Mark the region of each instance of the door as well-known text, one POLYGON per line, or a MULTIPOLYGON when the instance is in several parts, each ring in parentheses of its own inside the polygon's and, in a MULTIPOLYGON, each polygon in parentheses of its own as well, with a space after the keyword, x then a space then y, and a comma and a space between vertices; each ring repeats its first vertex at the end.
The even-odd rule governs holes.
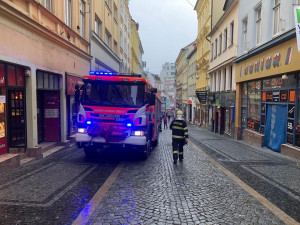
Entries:
POLYGON ((277 105, 272 105, 268 104, 267 107, 266 121, 265 132, 265 136, 264 140, 265 146, 277 152, 280 152, 281 146, 281 144, 286 143, 287 135, 287 131, 286 126, 287 122, 287 106, 277 105))
POLYGON ((8 109, 9 129, 9 143, 11 147, 25 147, 26 143, 26 139, 25 112, 25 108, 24 91, 22 90, 9 90, 8 93, 8 97, 9 105, 8 109))
POLYGON ((59 101, 60 93, 57 91, 43 91, 44 97, 44 140, 47 142, 56 142, 60 141, 60 116, 59 118, 60 112, 60 106, 59 108, 60 103, 59 101))

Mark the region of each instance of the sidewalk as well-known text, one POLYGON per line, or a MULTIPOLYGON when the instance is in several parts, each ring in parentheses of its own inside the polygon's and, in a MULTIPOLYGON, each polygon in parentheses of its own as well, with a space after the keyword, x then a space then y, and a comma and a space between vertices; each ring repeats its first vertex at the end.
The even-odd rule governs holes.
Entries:
POLYGON ((184 160, 174 165, 172 157, 171 130, 164 129, 160 134, 159 145, 151 153, 149 157, 146 161, 127 161, 118 176, 93 213, 87 224, 181 224, 201 224, 205 225, 222 224, 254 224, 285 224, 257 200, 212 163, 208 158, 204 156, 190 144, 184 146, 184 160))
POLYGON ((300 221, 300 161, 283 155, 266 148, 260 148, 251 146, 239 141, 233 140, 223 136, 208 131, 202 128, 191 126, 189 126, 189 130, 190 140, 219 163, 238 177, 243 181, 278 207, 296 220, 300 221))

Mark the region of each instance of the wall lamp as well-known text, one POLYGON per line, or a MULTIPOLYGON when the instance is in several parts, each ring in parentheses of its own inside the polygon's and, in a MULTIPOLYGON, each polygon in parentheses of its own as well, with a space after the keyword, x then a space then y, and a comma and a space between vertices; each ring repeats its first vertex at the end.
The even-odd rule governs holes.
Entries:
POLYGON ((288 78, 287 74, 283 74, 282 77, 283 80, 287 80, 288 78))

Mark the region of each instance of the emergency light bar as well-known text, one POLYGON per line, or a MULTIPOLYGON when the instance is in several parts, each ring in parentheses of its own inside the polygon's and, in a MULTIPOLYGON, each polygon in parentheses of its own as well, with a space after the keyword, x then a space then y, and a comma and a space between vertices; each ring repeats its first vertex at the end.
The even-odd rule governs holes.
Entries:
POLYGON ((141 75, 139 74, 122 73, 111 72, 103 71, 90 71, 89 73, 90 75, 94 75, 98 76, 96 75, 107 76, 117 75, 119 76, 134 77, 141 77, 141 75))

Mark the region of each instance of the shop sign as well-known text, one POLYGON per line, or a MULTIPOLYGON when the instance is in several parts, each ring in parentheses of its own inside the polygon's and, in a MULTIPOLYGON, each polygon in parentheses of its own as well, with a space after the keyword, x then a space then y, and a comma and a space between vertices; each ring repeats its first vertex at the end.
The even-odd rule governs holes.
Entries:
POLYGON ((295 6, 294 9, 295 26, 296 28, 296 36, 297 40, 298 52, 300 52, 300 6, 295 6))
POLYGON ((7 153, 7 139, 5 138, 0 138, 0 155, 7 153))
POLYGON ((216 102, 215 101, 215 94, 211 93, 209 93, 208 96, 208 101, 212 103, 216 102))
POLYGON ((78 84, 82 83, 82 77, 78 77, 69 75, 67 75, 67 83, 66 81, 67 89, 67 95, 75 95, 75 85, 78 84))
POLYGON ((289 93, 289 102, 295 102, 295 90, 290 90, 289 93))
POLYGON ((266 110, 266 104, 262 104, 261 107, 261 113, 264 114, 265 114, 266 110))
POLYGON ((280 97, 279 99, 280 94, 280 91, 274 91, 273 94, 273 102, 279 102, 280 97))
POLYGON ((202 104, 206 104, 207 102, 207 91, 196 91, 196 94, 200 103, 202 104))
POLYGON ((288 117, 290 118, 294 118, 295 105, 288 105, 288 117))
POLYGON ((287 132, 289 133, 293 133, 293 128, 294 120, 288 120, 287 125, 287 132))
POLYGON ((288 91, 284 90, 280 92, 280 101, 283 102, 287 102, 288 95, 288 91))
POLYGON ((272 102, 272 92, 267 92, 266 95, 266 102, 272 102))

